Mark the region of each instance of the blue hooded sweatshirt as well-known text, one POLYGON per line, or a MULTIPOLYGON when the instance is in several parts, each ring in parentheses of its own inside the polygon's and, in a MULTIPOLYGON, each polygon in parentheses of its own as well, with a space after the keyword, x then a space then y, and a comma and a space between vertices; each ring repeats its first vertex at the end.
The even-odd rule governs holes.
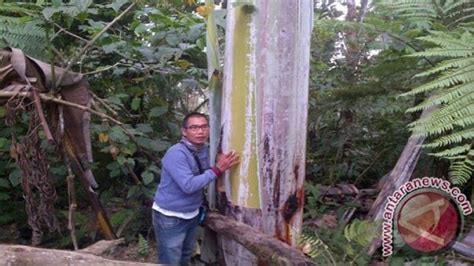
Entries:
POLYGON ((202 203, 203 189, 206 186, 217 177, 214 172, 210 169, 209 160, 209 152, 208 147, 204 145, 199 147, 194 145, 183 139, 180 143, 173 145, 166 153, 162 160, 161 179, 154 198, 155 203, 160 207, 175 212, 192 212, 198 209, 202 203), (191 151, 193 151, 198 157, 204 172, 200 175, 198 165, 191 151))

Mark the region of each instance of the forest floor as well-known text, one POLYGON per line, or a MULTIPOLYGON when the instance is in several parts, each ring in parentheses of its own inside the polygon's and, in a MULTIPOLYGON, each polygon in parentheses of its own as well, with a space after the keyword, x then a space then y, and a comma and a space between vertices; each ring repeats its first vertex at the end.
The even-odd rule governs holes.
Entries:
MULTIPOLYGON (((157 263, 157 253, 156 244, 153 239, 148 239, 146 248, 141 247, 138 241, 125 241, 127 243, 116 246, 100 256, 112 260, 129 261, 132 266, 133 262, 152 263, 157 263)), ((16 222, 6 225, 0 226, 0 244, 22 245, 31 246, 31 229, 22 223, 14 223, 16 222)), ((50 239, 37 247, 41 248, 54 249, 73 250, 66 248, 59 248, 57 239, 54 240, 50 239)), ((206 265, 199 260, 199 254, 191 260, 191 265, 201 266, 206 265)), ((85 248, 93 243, 80 245, 80 249, 85 248)), ((45 234, 47 237, 48 233, 45 234)))
MULTIPOLYGON (((117 260, 135 262, 153 263, 157 263, 157 251, 155 243, 150 241, 149 244, 148 251, 145 255, 142 251, 138 243, 130 243, 127 245, 121 245, 116 247, 112 250, 101 256, 113 260, 117 260)), ((191 260, 191 265, 197 266, 201 266, 206 265, 199 260, 199 254, 191 260)))
POLYGON ((101 256, 113 260, 117 260, 135 262, 157 263, 157 254, 154 242, 149 244, 148 252, 142 252, 139 245, 136 241, 135 243, 130 243, 126 245, 120 245, 101 256))

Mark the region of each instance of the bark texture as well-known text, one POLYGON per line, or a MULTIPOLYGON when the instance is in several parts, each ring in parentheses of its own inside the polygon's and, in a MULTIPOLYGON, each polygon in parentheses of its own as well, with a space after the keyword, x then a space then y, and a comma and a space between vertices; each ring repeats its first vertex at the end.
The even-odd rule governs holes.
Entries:
MULTIPOLYGON (((224 153, 233 150, 240 154, 241 161, 240 165, 228 173, 225 188, 228 201, 226 213, 234 218, 293 246, 301 229, 304 194, 303 188, 305 169, 305 151, 308 99, 309 53, 312 25, 313 1, 307 0, 290 1, 278 0, 260 0, 262 1, 233 2, 228 5, 224 78, 223 110, 222 114, 223 128, 223 138, 222 145, 224 153)), ((258 259, 249 252, 226 238, 222 241, 226 265, 245 265, 258 263, 258 259)))

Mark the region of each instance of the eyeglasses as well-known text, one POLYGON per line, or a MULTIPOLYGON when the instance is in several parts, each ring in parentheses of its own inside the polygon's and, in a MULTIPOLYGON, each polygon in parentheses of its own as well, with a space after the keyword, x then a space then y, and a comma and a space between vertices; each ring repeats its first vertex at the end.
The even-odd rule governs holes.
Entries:
POLYGON ((187 127, 186 129, 189 129, 191 131, 196 132, 200 129, 205 130, 209 129, 209 125, 207 124, 203 124, 205 125, 192 125, 187 127))

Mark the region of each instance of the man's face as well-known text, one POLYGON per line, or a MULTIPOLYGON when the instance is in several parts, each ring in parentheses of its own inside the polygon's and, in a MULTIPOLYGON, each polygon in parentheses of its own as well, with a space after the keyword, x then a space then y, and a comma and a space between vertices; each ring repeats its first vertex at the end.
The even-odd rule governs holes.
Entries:
POLYGON ((201 145, 206 143, 208 139, 209 135, 209 127, 207 119, 203 117, 190 117, 187 122, 186 128, 181 128, 182 135, 186 137, 189 142, 195 145, 201 145))

